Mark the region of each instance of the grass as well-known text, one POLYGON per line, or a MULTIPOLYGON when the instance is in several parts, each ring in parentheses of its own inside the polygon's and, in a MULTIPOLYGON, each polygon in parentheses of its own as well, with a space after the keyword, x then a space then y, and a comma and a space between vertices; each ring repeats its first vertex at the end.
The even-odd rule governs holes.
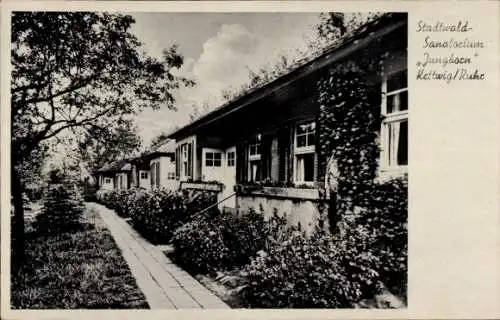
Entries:
POLYGON ((149 307, 117 245, 97 212, 90 210, 85 213, 82 228, 72 232, 65 232, 55 235, 43 235, 33 232, 28 234, 26 245, 27 262, 21 269, 12 271, 11 278, 11 304, 13 309, 118 309, 145 308, 149 307))

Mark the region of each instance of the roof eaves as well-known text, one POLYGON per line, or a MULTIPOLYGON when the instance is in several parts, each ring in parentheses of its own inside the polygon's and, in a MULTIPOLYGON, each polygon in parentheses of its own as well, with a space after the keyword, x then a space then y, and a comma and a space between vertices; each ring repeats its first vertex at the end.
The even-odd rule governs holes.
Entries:
POLYGON ((284 78, 304 68, 322 58, 330 55, 335 51, 349 44, 355 45, 355 39, 368 32, 367 36, 373 33, 373 31, 367 32, 370 28, 381 23, 379 22, 383 19, 391 18, 395 13, 386 13, 380 17, 369 22, 361 26, 350 34, 338 39, 338 40, 318 54, 300 61, 300 65, 294 64, 296 66, 291 70, 290 70, 270 81, 249 90, 243 92, 230 101, 211 111, 202 117, 174 131, 168 135, 169 138, 174 139, 182 133, 190 129, 194 129, 197 125, 207 121, 210 117, 214 117, 218 113, 230 112, 232 108, 239 108, 238 102, 243 98, 254 94, 272 85, 277 83, 284 78))

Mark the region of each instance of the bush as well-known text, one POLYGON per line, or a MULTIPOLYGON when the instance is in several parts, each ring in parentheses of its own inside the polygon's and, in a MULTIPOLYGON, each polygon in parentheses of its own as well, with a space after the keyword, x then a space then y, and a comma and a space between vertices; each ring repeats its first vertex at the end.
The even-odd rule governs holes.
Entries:
POLYGON ((87 181, 82 182, 83 194, 84 201, 89 202, 96 202, 97 200, 97 187, 87 181))
POLYGON ((318 235, 308 238, 299 233, 294 233, 284 242, 260 253, 251 263, 242 270, 240 281, 244 287, 241 292, 242 297, 248 307, 271 308, 287 307, 296 308, 345 308, 352 307, 354 302, 359 301, 362 297, 375 291, 377 273, 371 266, 371 261, 377 259, 368 253, 361 253, 351 249, 346 250, 327 235, 318 235), (350 258, 343 258, 347 253, 350 258))
MULTIPOLYGON (((190 191, 184 190, 180 191, 158 190, 151 192, 144 192, 138 193, 130 210, 133 225, 136 230, 153 243, 166 243, 170 240, 175 229, 192 220, 192 216, 196 213, 207 208, 216 203, 216 195, 209 192, 199 191, 190 191)), ((215 206, 211 211, 212 212, 217 211, 215 206)))
POLYGON ((253 211, 239 216, 228 214, 220 214, 213 217, 205 216, 188 223, 176 230, 171 241, 175 248, 174 259, 183 267, 193 273, 199 273, 208 274, 223 270, 229 270, 235 267, 244 265, 250 261, 250 257, 254 256, 258 251, 263 249, 266 242, 267 232, 265 227, 264 216, 253 211))
POLYGON ((43 201, 43 205, 41 213, 37 217, 34 226, 37 231, 43 233, 50 233, 71 230, 79 226, 81 217, 85 209, 85 207, 81 191, 77 186, 77 184, 70 181, 64 181, 61 183, 53 184, 49 184, 45 193, 43 201))
POLYGON ((364 299, 370 299, 384 287, 406 298, 407 260, 407 184, 405 180, 398 179, 379 184, 374 184, 366 188, 366 192, 356 201, 360 206, 353 212, 345 212, 340 224, 339 233, 333 236, 329 236, 322 232, 318 232, 310 238, 305 237, 299 233, 294 233, 281 243, 277 241, 260 254, 242 269, 240 281, 244 287, 241 292, 248 307, 281 307, 310 308, 314 307, 339 308, 349 308, 364 299))

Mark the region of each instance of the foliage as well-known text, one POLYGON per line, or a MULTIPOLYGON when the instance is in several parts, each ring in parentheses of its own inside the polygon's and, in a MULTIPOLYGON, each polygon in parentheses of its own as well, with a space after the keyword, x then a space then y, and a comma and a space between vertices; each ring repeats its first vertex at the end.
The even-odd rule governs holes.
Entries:
POLYGON ((369 252, 358 250, 354 242, 361 237, 362 230, 356 229, 349 241, 336 241, 325 233, 319 233, 310 238, 298 233, 293 233, 284 241, 273 246, 267 250, 262 252, 243 269, 240 276, 241 283, 244 287, 241 292, 242 297, 248 307, 272 308, 281 307, 304 308, 348 308, 364 297, 372 295, 377 289, 378 274, 376 270, 378 263, 378 258, 369 252))
POLYGON ((130 271, 128 266, 109 231, 100 227, 103 223, 97 212, 89 211, 84 214, 84 222, 88 222, 87 227, 76 232, 63 232, 56 235, 40 234, 29 234, 26 244, 26 252, 29 263, 24 265, 20 268, 13 268, 11 274, 11 304, 13 309, 103 309, 107 308, 122 309, 129 309, 148 308, 147 302, 130 271))
POLYGON ((110 209, 115 210, 118 215, 122 217, 127 218, 131 216, 136 209, 139 199, 145 195, 146 190, 137 188, 138 189, 116 189, 108 191, 102 190, 97 193, 97 200, 104 205, 110 209))
MULTIPOLYGON (((149 191, 142 189, 127 190, 99 191, 97 195, 99 202, 114 210, 123 217, 130 217, 134 228, 149 240, 155 243, 167 243, 170 239, 175 229, 191 220, 195 214, 209 207, 214 204, 216 200, 213 194, 209 192, 190 190, 172 191, 164 189, 149 191)), ((209 210, 207 214, 214 212, 209 210)))
POLYGON ((40 142, 56 135, 63 130, 76 127, 92 127, 100 119, 119 119, 144 107, 159 107, 162 103, 172 108, 174 99, 170 91, 183 83, 191 84, 186 79, 174 76, 170 70, 182 66, 183 58, 176 52, 176 46, 164 51, 163 61, 144 55, 140 48, 141 44, 129 30, 134 21, 131 16, 116 14, 89 12, 15 12, 12 17, 12 102, 13 144, 21 157, 40 142))
POLYGON ((161 132, 161 133, 153 138, 148 149, 151 150, 155 150, 169 140, 169 136, 168 133, 164 132, 161 132))
POLYGON ((402 178, 397 178, 386 182, 373 184, 369 190, 365 193, 363 199, 359 201, 363 207, 362 211, 350 224, 354 224, 361 225, 370 230, 370 245, 373 251, 373 254, 380 258, 381 267, 379 271, 381 278, 386 286, 392 291, 406 298, 407 288, 407 262, 408 240, 407 222, 408 220, 408 191, 407 180, 402 178))
POLYGON ((138 134, 137 126, 134 125, 131 119, 119 119, 111 126, 101 122, 97 125, 91 125, 91 130, 84 130, 79 137, 78 146, 79 154, 91 173, 95 176, 97 170, 107 164, 126 157, 138 152, 141 146, 141 139, 138 134))
POLYGON ((83 193, 83 197, 84 201, 89 202, 96 202, 97 200, 97 186, 89 181, 87 180, 81 182, 81 188, 83 193))
POLYGON ((24 227, 22 200, 23 186, 18 169, 43 142, 70 130, 77 136, 81 131, 113 126, 143 108, 173 107, 174 98, 171 91, 183 84, 191 86, 192 81, 173 75, 172 70, 181 67, 183 60, 175 46, 164 51, 163 59, 157 59, 146 55, 141 48, 141 44, 130 31, 134 20, 128 15, 93 12, 18 12, 11 14, 11 59, 12 71, 11 90, 12 158, 13 196, 15 212, 13 233, 16 240, 14 247, 19 253, 19 260, 23 261, 24 227))
POLYGON ((217 271, 228 270, 245 264, 260 250, 264 249, 266 241, 266 232, 264 216, 253 211, 238 216, 230 213, 225 213, 214 216, 203 216, 184 225, 175 231, 171 241, 175 248, 174 255, 175 261, 193 273, 213 274, 217 271))
POLYGON ((84 211, 85 207, 81 191, 76 182, 60 176, 55 171, 51 176, 50 182, 44 195, 42 211, 36 218, 35 225, 35 229, 41 233, 56 233, 68 230, 73 230, 81 226, 81 217, 84 211))
POLYGON ((258 181, 246 181, 238 185, 237 187, 241 192, 244 189, 249 190, 253 190, 260 189, 263 187, 292 188, 309 189, 314 189, 317 187, 309 184, 302 183, 302 184, 289 181, 276 181, 269 179, 258 181))

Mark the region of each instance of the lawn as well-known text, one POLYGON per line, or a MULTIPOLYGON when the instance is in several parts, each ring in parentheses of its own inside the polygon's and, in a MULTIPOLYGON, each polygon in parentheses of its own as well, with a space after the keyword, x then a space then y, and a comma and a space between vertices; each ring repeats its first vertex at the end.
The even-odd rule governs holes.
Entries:
POLYGON ((61 233, 57 235, 38 235, 33 232, 27 234, 26 250, 27 262, 21 270, 13 270, 11 277, 11 305, 13 309, 76 309, 116 309, 145 308, 149 307, 117 245, 97 212, 87 209, 81 230, 61 233))

